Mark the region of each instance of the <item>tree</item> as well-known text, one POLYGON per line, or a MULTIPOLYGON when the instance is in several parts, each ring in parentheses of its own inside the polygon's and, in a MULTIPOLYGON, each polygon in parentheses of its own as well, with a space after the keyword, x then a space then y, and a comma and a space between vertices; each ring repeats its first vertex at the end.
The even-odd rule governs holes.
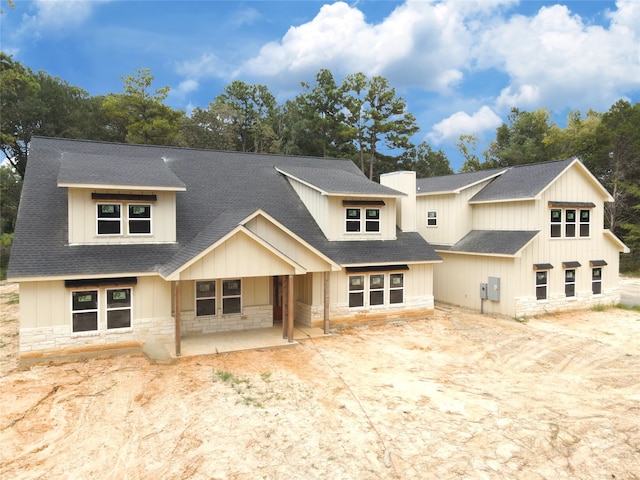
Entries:
POLYGON ((208 108, 204 110, 196 107, 190 116, 183 119, 181 134, 183 145, 193 148, 214 149, 232 151, 238 149, 238 140, 240 136, 240 113, 230 105, 219 101, 215 101, 209 104, 208 108))
POLYGON ((450 162, 442 150, 434 151, 428 142, 424 141, 417 146, 409 149, 402 155, 400 165, 401 169, 415 171, 418 178, 425 178, 452 174, 454 173, 450 166, 450 162))
POLYGON ((0 165, 0 234, 12 234, 14 230, 18 207, 22 186, 22 178, 11 167, 4 165, 0 165))
POLYGON ((547 146, 545 140, 551 129, 548 111, 544 109, 539 109, 533 112, 522 111, 513 107, 508 117, 509 124, 504 123, 496 130, 496 140, 491 142, 484 154, 486 159, 487 166, 500 167, 527 164, 555 159, 553 153, 547 146))
POLYGON ((387 80, 380 76, 374 76, 368 84, 368 89, 365 96, 366 105, 364 113, 365 124, 364 137, 369 153, 369 178, 373 180, 374 172, 374 165, 378 144, 382 141, 388 149, 405 149, 411 147, 410 137, 419 130, 414 116, 406 110, 406 101, 401 97, 397 97, 394 88, 390 87, 387 80))
POLYGON ((366 121, 364 107, 366 101, 365 96, 368 82, 366 76, 362 73, 356 73, 345 77, 341 88, 343 92, 345 105, 347 112, 345 119, 345 123, 351 130, 350 136, 356 144, 359 157, 361 171, 365 173, 365 125, 366 121))
POLYGON ((476 153, 475 154, 478 144, 478 138, 474 135, 466 134, 468 135, 460 135, 458 142, 456 142, 456 146, 464 158, 465 160, 460 170, 460 173, 465 173, 477 171, 484 169, 490 168, 489 163, 482 163, 476 153))
POLYGON ((133 143, 163 145, 172 145, 177 144, 179 136, 180 122, 184 112, 173 110, 163 104, 170 90, 168 86, 151 91, 151 87, 154 77, 148 68, 136 70, 135 76, 129 74, 122 78, 124 89, 124 94, 108 94, 103 103, 103 109, 109 120, 109 125, 117 140, 122 142, 133 143))
POLYGON ((216 97, 215 102, 221 104, 225 104, 232 108, 234 112, 233 118, 240 131, 239 149, 244 152, 252 150, 257 152, 264 151, 273 139, 274 135, 270 123, 270 119, 276 106, 275 98, 265 85, 252 85, 236 80, 225 87, 224 92, 216 97))

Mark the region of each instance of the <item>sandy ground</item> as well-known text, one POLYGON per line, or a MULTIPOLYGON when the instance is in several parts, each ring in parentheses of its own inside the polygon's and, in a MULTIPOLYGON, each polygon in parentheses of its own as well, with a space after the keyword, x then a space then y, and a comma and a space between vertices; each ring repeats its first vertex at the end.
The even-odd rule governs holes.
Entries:
POLYGON ((289 348, 186 358, 170 363, 153 363, 143 356, 123 356, 17 369, 16 286, 0 284, 0 479, 395 479, 477 479, 640 479, 640 312, 622 310, 586 311, 531 319, 524 323, 442 307, 432 317, 406 322, 354 328, 289 348))

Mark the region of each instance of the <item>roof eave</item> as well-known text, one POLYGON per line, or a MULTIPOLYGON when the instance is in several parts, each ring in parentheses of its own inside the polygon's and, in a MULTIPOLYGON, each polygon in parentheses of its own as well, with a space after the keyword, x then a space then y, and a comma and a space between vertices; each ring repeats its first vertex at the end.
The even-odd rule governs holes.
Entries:
POLYGON ((103 189, 120 190, 124 189, 131 190, 158 191, 186 191, 186 187, 172 186, 155 186, 143 185, 101 184, 76 183, 66 182, 57 182, 58 187, 91 189, 103 189))

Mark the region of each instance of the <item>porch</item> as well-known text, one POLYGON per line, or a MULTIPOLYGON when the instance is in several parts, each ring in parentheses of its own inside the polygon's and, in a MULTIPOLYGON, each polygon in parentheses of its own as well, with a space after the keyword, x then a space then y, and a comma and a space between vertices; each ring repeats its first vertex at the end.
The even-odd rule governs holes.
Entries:
MULTIPOLYGON (((181 338, 181 357, 218 354, 244 350, 266 349, 293 346, 298 345, 299 341, 304 339, 321 337, 325 335, 322 328, 313 328, 295 324, 293 331, 293 342, 289 342, 287 338, 283 338, 283 328, 281 324, 277 324, 272 327, 268 328, 223 332, 211 334, 185 336, 181 338)), ((155 343, 146 343, 143 348, 145 355, 154 360, 168 360, 176 358, 174 343, 165 344, 155 343)))

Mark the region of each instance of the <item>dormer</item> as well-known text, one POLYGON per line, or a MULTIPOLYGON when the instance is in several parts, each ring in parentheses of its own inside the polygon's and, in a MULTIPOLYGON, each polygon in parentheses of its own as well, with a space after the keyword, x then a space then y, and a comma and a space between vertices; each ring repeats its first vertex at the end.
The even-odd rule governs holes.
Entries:
MULTIPOLYGON (((385 240, 396 240, 396 204, 405 194, 369 180, 356 168, 329 168, 317 166, 287 166, 275 168, 286 178, 327 238, 332 241, 385 240)), ((350 167, 351 162, 345 165, 350 167)))
POLYGON ((57 181, 58 188, 68 188, 68 242, 73 245, 143 243, 172 243, 176 241, 176 192, 186 190, 184 183, 173 173, 162 158, 123 158, 107 155, 64 153, 57 181))

